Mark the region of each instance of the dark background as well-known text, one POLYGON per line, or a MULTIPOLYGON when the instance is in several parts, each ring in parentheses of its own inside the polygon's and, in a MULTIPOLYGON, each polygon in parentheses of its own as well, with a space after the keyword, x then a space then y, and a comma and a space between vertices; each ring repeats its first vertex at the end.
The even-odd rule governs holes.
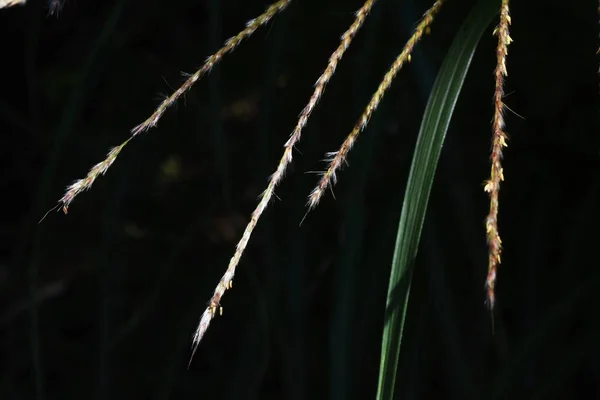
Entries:
MULTIPOLYGON (((30 0, 26 6, 0 10, 0 191, 3 202, 0 227, 0 399, 373 399, 376 391, 387 281, 407 176, 423 110, 438 69, 453 38, 474 1, 449 1, 397 80, 352 152, 337 186, 299 228, 306 198, 318 177, 305 172, 322 170, 324 154, 339 147, 430 1, 379 0, 338 69, 305 131, 292 167, 253 236, 238 269, 233 289, 223 298, 224 316, 215 318, 188 370, 194 328, 225 268, 303 106, 362 0, 298 0, 243 44, 164 115, 157 128, 138 137, 126 147, 108 173, 74 201, 68 216, 52 212, 41 225, 37 222, 62 195, 64 188, 129 136, 129 130, 147 118, 163 96, 182 83, 181 71, 194 72, 204 59, 267 7, 267 0, 213 0, 70 0, 57 18, 48 16, 44 1, 30 0)), ((482 183, 489 175, 495 37, 488 29, 474 58, 450 126, 433 187, 413 283, 399 371, 398 398, 547 399, 600 398, 600 322, 598 318, 600 161, 598 77, 598 17, 596 1, 513 1, 506 102, 514 112, 506 115, 510 143, 505 155, 499 226, 505 249, 499 272, 494 332, 484 301, 487 258, 484 224, 489 202, 482 183)))

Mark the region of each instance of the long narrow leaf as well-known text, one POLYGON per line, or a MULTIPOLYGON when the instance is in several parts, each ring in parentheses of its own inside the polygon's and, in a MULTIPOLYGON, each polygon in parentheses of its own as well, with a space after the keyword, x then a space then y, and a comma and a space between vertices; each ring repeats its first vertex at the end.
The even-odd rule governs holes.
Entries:
POLYGON ((441 150, 450 121, 467 72, 481 36, 499 10, 499 0, 481 0, 466 19, 456 37, 440 69, 425 110, 413 158, 402 209, 389 283, 383 337, 377 400, 393 398, 403 331, 408 305, 412 272, 417 252, 426 210, 436 168, 441 150))

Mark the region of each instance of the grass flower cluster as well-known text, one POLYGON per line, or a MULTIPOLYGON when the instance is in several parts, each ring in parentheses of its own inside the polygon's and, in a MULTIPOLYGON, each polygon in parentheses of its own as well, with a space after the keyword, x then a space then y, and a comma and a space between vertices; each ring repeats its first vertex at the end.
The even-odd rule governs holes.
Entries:
MULTIPOLYGON (((374 5, 375 0, 367 0, 355 15, 355 20, 341 38, 341 43, 330 56, 328 64, 316 83, 314 91, 305 107, 300 114, 297 124, 285 145, 283 154, 276 170, 271 176, 267 187, 263 193, 240 240, 225 272, 217 286, 201 318, 193 338, 193 349, 194 353, 219 308, 222 312, 220 301, 227 289, 231 289, 234 276, 241 257, 260 218, 273 196, 275 188, 283 179, 286 169, 292 161, 294 147, 300 140, 302 131, 335 72, 337 66, 374 5)), ((491 178, 486 182, 485 189, 490 195, 490 213, 485 221, 489 245, 489 271, 486 283, 489 305, 493 307, 495 299, 494 292, 497 266, 500 262, 501 242, 497 227, 499 186, 504 178, 501 165, 502 148, 506 146, 506 136, 502 114, 504 109, 503 96, 503 82, 506 71, 507 48, 511 41, 508 31, 510 21, 508 0, 502 0, 500 23, 495 32, 498 36, 497 65, 495 73, 496 82, 493 130, 493 142, 491 178)), ((209 57, 198 71, 189 75, 183 84, 159 105, 145 121, 132 129, 130 138, 110 150, 105 159, 92 167, 86 176, 69 185, 59 204, 65 214, 75 197, 82 192, 90 189, 96 179, 107 172, 125 146, 138 135, 156 126, 167 109, 171 106, 228 53, 234 50, 237 46, 289 5, 292 0, 279 0, 268 7, 264 13, 247 22, 245 29, 226 41, 223 47, 209 57)), ((444 0, 437 0, 426 12, 402 50, 385 75, 353 129, 337 151, 327 153, 328 166, 317 185, 308 197, 307 204, 309 211, 317 206, 326 189, 336 182, 336 173, 346 161, 349 152, 364 129, 400 70, 410 60, 413 49, 423 36, 429 33, 436 14, 440 11, 444 0)))
POLYGON ((500 15, 500 22, 494 33, 498 36, 497 57, 497 65, 494 73, 495 79, 493 134, 493 141, 491 159, 491 173, 490 178, 486 183, 484 189, 490 195, 490 211, 486 219, 486 229, 489 248, 489 263, 486 284, 489 308, 493 309, 495 302, 495 288, 497 268, 501 261, 502 242, 498 232, 498 212, 500 183, 504 180, 503 169, 501 163, 503 148, 507 147, 507 136, 504 130, 505 125, 503 115, 505 107, 503 102, 504 88, 504 78, 507 74, 506 62, 508 45, 513 41, 509 35, 509 26, 511 22, 509 11, 509 0, 502 0, 500 15))
MULTIPOLYGON (((193 336, 193 355, 215 316, 222 312, 221 301, 226 291, 232 288, 234 277, 242 256, 261 217, 274 195, 292 161, 295 146, 299 143, 304 129, 343 57, 376 4, 376 0, 367 0, 355 14, 353 22, 341 36, 339 45, 331 54, 323 72, 316 82, 313 93, 300 113, 296 124, 283 148, 283 153, 276 168, 258 202, 228 264, 207 305, 199 320, 198 326, 193 336)), ((489 213, 485 219, 485 229, 488 246, 488 271, 485 285, 488 306, 493 311, 496 300, 495 290, 498 267, 501 261, 502 245, 498 227, 500 186, 504 179, 502 163, 503 152, 507 145, 508 138, 503 115, 506 108, 503 100, 507 66, 508 48, 512 41, 509 32, 511 21, 509 0, 497 0, 499 17, 494 34, 497 38, 496 65, 494 73, 493 115, 490 163, 491 167, 490 178, 484 182, 484 190, 489 196, 489 213)), ((166 110, 174 104, 219 62, 259 28, 265 25, 289 6, 292 0, 279 0, 271 5, 259 16, 247 22, 246 27, 236 35, 226 41, 222 48, 207 58, 203 66, 196 72, 187 76, 185 82, 158 106, 146 120, 132 129, 130 137, 121 144, 110 150, 106 158, 92 167, 86 176, 68 186, 65 194, 57 204, 66 213, 77 195, 91 188, 97 178, 105 174, 128 143, 138 135, 156 126, 166 110)), ((338 171, 346 162, 351 149, 375 112, 403 66, 410 61, 412 52, 421 39, 431 32, 432 23, 446 1, 436 0, 423 15, 402 50, 381 80, 379 85, 351 131, 338 149, 326 155, 327 166, 318 183, 307 198, 307 213, 316 207, 327 189, 335 185, 338 171)), ((0 0, 0 8, 20 2, 19 0, 0 0)))

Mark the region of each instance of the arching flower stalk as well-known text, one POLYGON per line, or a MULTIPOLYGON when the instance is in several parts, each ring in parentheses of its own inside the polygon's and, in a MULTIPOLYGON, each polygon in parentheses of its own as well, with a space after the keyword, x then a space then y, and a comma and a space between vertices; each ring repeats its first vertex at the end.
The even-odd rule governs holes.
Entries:
POLYGON ((105 174, 108 169, 116 159, 119 153, 134 137, 143 132, 156 126, 158 122, 166 110, 171 106, 197 82, 201 78, 215 66, 224 56, 232 51, 245 39, 249 37, 261 26, 266 24, 278 13, 286 8, 292 0, 280 0, 267 8, 265 12, 256 18, 248 21, 245 28, 235 36, 227 40, 222 48, 212 55, 208 57, 202 67, 193 74, 189 75, 187 79, 180 88, 162 102, 157 108, 152 115, 139 125, 132 129, 130 138, 112 149, 104 160, 92 167, 85 178, 77 180, 68 187, 64 196, 59 200, 58 205, 66 214, 70 204, 78 194, 89 189, 98 177, 105 174))
POLYGON ((347 155, 356 141, 359 135, 366 127, 372 115, 375 111, 380 103, 385 93, 389 88, 397 74, 405 63, 411 61, 411 54, 415 46, 422 37, 424 35, 430 32, 430 28, 435 16, 440 9, 444 1, 438 0, 433 5, 424 15, 421 21, 399 55, 385 75, 379 86, 356 124, 337 152, 327 153, 328 168, 322 175, 320 182, 313 190, 309 196, 307 204, 309 211, 316 207, 325 191, 331 183, 335 184, 337 179, 336 174, 337 170, 346 162, 347 155))
POLYGON ((215 311, 220 305, 220 301, 226 289, 230 288, 237 266, 258 221, 273 196, 275 187, 280 183, 288 166, 292 160, 294 146, 298 143, 301 137, 301 133, 320 98, 325 90, 327 84, 333 75, 341 59, 372 8, 376 0, 367 0, 357 12, 354 22, 341 37, 341 43, 331 55, 325 70, 316 82, 314 91, 299 117, 297 124, 290 137, 284 146, 284 151, 276 170, 271 176, 267 187, 261 196, 259 203, 255 209, 241 239, 238 243, 234 254, 230 261, 227 269, 216 288, 208 306, 201 317, 193 341, 193 347, 195 351, 208 328, 211 321, 215 315, 215 311))

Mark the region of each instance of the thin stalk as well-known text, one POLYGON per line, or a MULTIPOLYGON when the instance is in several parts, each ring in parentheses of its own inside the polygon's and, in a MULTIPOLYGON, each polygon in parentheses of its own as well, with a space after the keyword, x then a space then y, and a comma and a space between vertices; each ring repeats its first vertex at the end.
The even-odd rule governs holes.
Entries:
POLYGON ((225 291, 231 287, 236 268, 258 221, 266 208, 274 193, 275 188, 283 178, 285 171, 292 160, 293 147, 299 142, 302 130, 306 124, 313 110, 325 89, 326 85, 332 77, 339 62, 373 6, 376 0, 367 0, 361 8, 357 11, 355 20, 348 30, 342 35, 340 45, 331 55, 326 69, 317 81, 314 92, 300 115, 298 122, 290 138, 284 146, 285 149, 275 172, 271 177, 269 183, 251 217, 225 273, 216 288, 207 308, 201 318, 193 339, 193 354, 220 306, 220 301, 225 291))
POLYGON ((366 127, 372 115, 379 105, 384 95, 391 85, 394 79, 405 63, 411 61, 411 54, 415 46, 424 35, 430 32, 430 27, 436 15, 444 2, 444 0, 438 0, 434 4, 424 15, 421 21, 399 55, 385 75, 379 86, 351 132, 345 140, 338 151, 327 153, 328 168, 322 177, 319 183, 314 189, 309 196, 307 204, 309 211, 315 208, 327 188, 331 183, 335 184, 337 179, 336 174, 337 170, 346 162, 347 155, 355 143, 359 135, 366 127))
POLYGON ((118 146, 111 149, 104 160, 92 167, 85 178, 76 181, 67 187, 66 192, 60 200, 55 208, 62 208, 63 212, 66 214, 71 203, 77 195, 84 191, 89 190, 96 179, 102 175, 104 175, 117 158, 121 150, 134 138, 139 134, 155 127, 166 110, 171 106, 197 82, 201 78, 207 73, 227 54, 234 50, 242 41, 250 36, 261 26, 266 24, 278 13, 285 9, 292 0, 280 0, 273 4, 262 14, 256 18, 251 20, 246 24, 246 28, 235 36, 227 40, 222 48, 212 55, 208 57, 203 66, 186 80, 183 85, 161 103, 151 116, 139 125, 132 129, 132 136, 118 146))

